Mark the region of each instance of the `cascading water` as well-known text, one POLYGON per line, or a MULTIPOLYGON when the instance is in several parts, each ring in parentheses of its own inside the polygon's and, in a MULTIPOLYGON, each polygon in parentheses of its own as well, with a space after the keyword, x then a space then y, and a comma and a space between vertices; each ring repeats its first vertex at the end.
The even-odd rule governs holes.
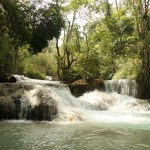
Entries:
POLYGON ((106 91, 104 92, 96 90, 88 92, 81 96, 76 98, 72 95, 68 87, 56 81, 49 81, 35 80, 20 76, 16 76, 18 82, 24 84, 20 86, 27 85, 33 86, 30 90, 26 90, 22 96, 20 96, 18 101, 18 95, 14 101, 17 108, 19 102, 19 108, 20 109, 16 108, 18 114, 18 118, 22 119, 35 120, 54 120, 65 121, 88 120, 99 120, 109 118, 113 118, 112 114, 115 114, 115 120, 118 116, 122 117, 116 112, 145 112, 150 110, 150 105, 148 100, 139 100, 135 98, 137 93, 136 86, 136 82, 132 80, 105 81, 105 87, 106 91))
POLYGON ((117 92, 115 93, 127 95, 134 97, 137 97, 137 84, 135 80, 123 79, 119 79, 121 80, 109 80, 105 81, 105 91, 108 93, 112 93, 117 92))
POLYGON ((106 93, 110 94, 110 95, 116 99, 116 103, 114 107, 113 106, 113 110, 124 111, 132 111, 137 112, 144 111, 148 111, 150 110, 150 106, 149 101, 145 100, 142 100, 136 99, 138 94, 137 89, 137 84, 135 80, 123 79, 121 80, 111 80, 105 81, 105 87, 106 93))
MULTIPOLYGON (((130 120, 132 115, 126 114, 130 112, 136 113, 143 112, 148 112, 150 109, 150 104, 148 100, 140 100, 135 98, 137 93, 136 84, 136 82, 131 80, 120 80, 118 81, 105 81, 105 85, 106 91, 104 92, 96 90, 94 91, 88 92, 78 98, 73 97, 70 93, 69 89, 65 89, 65 95, 63 90, 62 92, 61 101, 61 103, 59 110, 62 110, 63 107, 63 111, 59 111, 62 116, 62 120, 64 119, 63 117, 65 116, 65 119, 72 120, 76 119, 83 120, 102 120, 107 118, 112 120, 114 119, 118 119, 118 121, 124 119, 130 120), (123 118, 123 113, 126 113, 124 117, 123 118), (64 103, 67 99, 68 103, 64 103), (134 97, 132 97, 128 95, 132 95, 134 97)), ((139 115, 136 119, 138 119, 139 115)))

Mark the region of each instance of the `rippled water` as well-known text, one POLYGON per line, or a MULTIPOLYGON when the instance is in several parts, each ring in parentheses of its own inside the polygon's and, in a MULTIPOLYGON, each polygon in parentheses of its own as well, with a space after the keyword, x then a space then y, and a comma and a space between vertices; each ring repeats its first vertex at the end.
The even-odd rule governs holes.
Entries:
MULTIPOLYGON (((0 122, 0 150, 150 150, 150 124, 149 117, 150 119, 150 114, 132 114, 131 116, 131 120, 126 121, 126 118, 124 121, 119 119, 112 119, 113 117, 115 118, 116 114, 112 115, 113 116, 107 117, 106 121, 103 119, 96 121, 91 121, 69 122, 38 122, 22 121, 24 120, 18 121, 4 121, 0 122)), ((109 112, 103 112, 102 116, 109 116, 109 112)), ((130 114, 122 114, 122 117, 129 116, 130 114)))

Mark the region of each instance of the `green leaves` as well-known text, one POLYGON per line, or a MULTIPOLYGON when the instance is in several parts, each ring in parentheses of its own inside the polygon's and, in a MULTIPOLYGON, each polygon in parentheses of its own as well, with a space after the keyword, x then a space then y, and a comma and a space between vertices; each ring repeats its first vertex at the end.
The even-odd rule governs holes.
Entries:
POLYGON ((64 21, 59 9, 60 8, 56 5, 52 4, 47 8, 42 8, 36 11, 33 20, 33 30, 32 34, 31 43, 30 42, 32 52, 36 53, 42 51, 42 49, 48 46, 48 41, 53 39, 54 37, 57 38, 60 36, 61 29, 64 27, 64 21))
MULTIPOLYGON (((1 66, 0 66, 2 71, 3 69, 5 73, 11 72, 12 68, 14 73, 18 72, 17 71, 17 65, 19 58, 19 48, 20 48, 28 44, 29 46, 29 50, 34 53, 37 53, 42 51, 42 49, 48 46, 48 41, 53 39, 54 38, 58 38, 60 35, 61 30, 64 26, 64 20, 60 11, 60 7, 56 4, 50 4, 46 7, 41 7, 43 6, 38 5, 38 8, 34 3, 26 2, 18 0, 3 0, 0 4, 0 48, 2 59, 0 59, 1 66), (7 59, 3 59, 6 57, 11 57, 11 66, 7 59), (9 65, 10 71, 7 70, 5 66, 8 66, 2 64, 7 64, 9 65)), ((41 2, 38 2, 38 4, 41 4, 41 2)))
POLYGON ((12 44, 13 44, 17 47, 16 48, 25 44, 29 41, 30 36, 29 23, 29 18, 27 18, 25 7, 25 6, 18 2, 20 1, 15 1, 6 0, 2 2, 3 10, 4 8, 5 20, 7 25, 9 37, 11 38, 12 44))
POLYGON ((60 8, 58 5, 54 4, 50 4, 49 7, 40 8, 38 9, 32 5, 27 4, 27 5, 24 4, 19 1, 14 1, 6 0, 2 2, 2 7, 3 5, 5 19, 9 37, 11 39, 12 45, 14 45, 16 50, 17 48, 26 44, 30 44, 30 48, 34 53, 37 52, 41 52, 44 47, 48 46, 48 40, 52 40, 54 37, 58 38, 60 34, 61 30, 64 26, 64 21, 62 16, 60 12, 60 8))

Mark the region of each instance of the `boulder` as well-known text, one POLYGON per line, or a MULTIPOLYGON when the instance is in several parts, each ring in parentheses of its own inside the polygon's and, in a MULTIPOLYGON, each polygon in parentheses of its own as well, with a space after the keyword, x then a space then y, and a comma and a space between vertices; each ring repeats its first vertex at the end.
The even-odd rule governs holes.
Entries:
POLYGON ((9 84, 11 83, 1 83, 0 86, 0 120, 5 119, 20 119, 21 105, 21 99, 25 91, 28 90, 32 89, 32 86, 30 85, 24 85, 13 83, 9 84))
POLYGON ((34 120, 46 120, 50 121, 56 118, 58 112, 57 108, 57 104, 55 100, 42 89, 41 89, 37 91, 38 92, 33 95, 36 96, 36 100, 37 99, 35 104, 34 105, 31 101, 31 105, 30 116, 28 114, 27 119, 34 120))
POLYGON ((72 94, 77 97, 80 96, 89 91, 92 91, 96 89, 102 91, 106 90, 105 89, 104 80, 102 79, 93 79, 91 80, 86 81, 84 80, 77 80, 74 82, 70 84, 68 84, 69 87, 72 94))
POLYGON ((9 76, 8 78, 8 82, 10 83, 14 83, 18 80, 13 76, 9 76))
POLYGON ((49 121, 57 117, 57 104, 54 99, 41 88, 41 89, 33 85, 22 83, 1 83, 0 86, 0 120, 7 119, 18 119, 37 120, 47 120, 49 121))
POLYGON ((18 80, 13 76, 7 75, 5 76, 0 76, 0 83, 6 83, 6 82, 10 83, 14 83, 18 80))

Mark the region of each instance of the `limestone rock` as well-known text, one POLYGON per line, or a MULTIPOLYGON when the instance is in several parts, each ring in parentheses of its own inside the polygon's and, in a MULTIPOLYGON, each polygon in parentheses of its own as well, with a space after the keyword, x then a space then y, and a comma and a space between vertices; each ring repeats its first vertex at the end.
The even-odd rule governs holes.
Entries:
POLYGON ((72 94, 75 96, 78 96, 76 97, 80 96, 89 91, 92 91, 96 89, 103 91, 105 90, 104 80, 102 79, 93 79, 91 80, 86 81, 84 80, 78 80, 68 85, 72 94))
POLYGON ((0 120, 7 119, 18 119, 37 120, 51 120, 55 118, 57 114, 57 105, 54 99, 53 99, 46 93, 44 93, 44 90, 39 89, 34 85, 22 83, 1 83, 0 86, 0 120), (30 98, 30 93, 32 93, 32 91, 36 91, 31 96, 30 98), (37 103, 33 103, 34 99, 36 102, 37 103))

